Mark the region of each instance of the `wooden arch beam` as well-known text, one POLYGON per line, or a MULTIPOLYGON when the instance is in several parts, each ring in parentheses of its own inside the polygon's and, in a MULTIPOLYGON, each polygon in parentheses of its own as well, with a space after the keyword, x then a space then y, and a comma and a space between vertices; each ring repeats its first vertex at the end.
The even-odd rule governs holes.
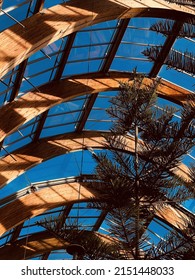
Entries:
MULTIPOLYGON (((89 148, 90 147, 94 149, 105 149, 105 139, 102 135, 102 131, 86 131, 81 133, 70 133, 40 140, 37 146, 37 143, 31 143, 13 153, 12 154, 12 158, 9 154, 0 160, 0 187, 2 187, 6 184, 13 180, 27 170, 40 163, 54 157, 59 156, 63 154, 89 148)), ((184 164, 180 164, 173 172, 183 177, 186 181, 190 181, 188 169, 184 164)), ((126 137, 127 144, 126 151, 134 152, 135 143, 133 137, 126 137)))
MULTIPOLYGON (((39 215, 51 209, 62 206, 75 203, 82 202, 89 202, 92 198, 98 200, 103 198, 101 194, 91 188, 89 182, 74 182, 72 183, 67 183, 44 188, 32 193, 25 195, 2 207, 0 213, 0 236, 9 230, 15 227, 28 219, 39 215)), ((189 216, 178 208, 175 208, 165 203, 160 207, 157 202, 152 210, 156 216, 168 223, 176 228, 181 231, 186 229, 190 222, 191 221, 189 216)))
MULTIPOLYGON (((122 72, 111 72, 107 75, 103 73, 96 72, 96 73, 75 76, 59 81, 54 81, 41 86, 37 92, 29 92, 17 100, 10 103, 1 108, 0 113, 0 143, 7 136, 13 132, 22 125, 27 122, 56 105, 63 102, 68 101, 76 97, 86 94, 93 94, 100 92, 119 89, 119 81, 132 83, 133 82, 128 80, 131 78, 131 74, 122 72)), ((157 94, 161 97, 171 100, 176 103, 181 104, 185 101, 191 92, 162 79, 157 88, 157 94)), ((144 77, 143 84, 148 85, 152 83, 152 79, 144 77)))
POLYGON ((68 243, 64 241, 64 242, 58 239, 53 236, 48 232, 43 232, 39 233, 36 233, 28 237, 27 241, 26 238, 16 241, 13 243, 6 244, 6 245, 0 248, 0 259, 3 260, 20 260, 29 259, 34 257, 38 255, 53 251, 63 249, 65 249, 68 244, 68 243))
POLYGON ((179 19, 184 19, 192 15, 195 15, 195 11, 191 8, 169 3, 163 0, 154 1, 156 0, 130 0, 132 1, 124 0, 98 0, 91 3, 91 0, 79 1, 81 0, 72 0, 66 3, 54 6, 48 9, 45 9, 29 18, 25 19, 22 23, 25 27, 25 29, 18 24, 7 29, 0 34, 0 78, 2 77, 17 65, 42 48, 61 38, 79 30, 85 27, 105 21, 135 17, 149 17, 179 19))
MULTIPOLYGON (((0 248, 0 260, 16 260, 29 259, 41 254, 47 253, 53 251, 62 249, 66 249, 66 248, 69 244, 68 242, 58 239, 52 235, 52 234, 47 231, 42 231, 44 232, 35 233, 28 237, 28 240, 25 238, 16 241, 12 243, 9 243, 4 246, 0 248)), ((113 238, 112 238, 107 235, 101 234, 97 232, 94 232, 95 235, 99 237, 103 241, 109 243, 113 242, 113 238)), ((86 231, 84 231, 88 234, 92 232, 86 231)))
POLYGON ((93 197, 97 197, 97 194, 89 189, 89 183, 83 183, 85 182, 78 183, 77 182, 73 183, 61 184, 59 185, 45 188, 33 193, 28 194, 2 207, 0 213, 0 236, 9 230, 26 220, 41 214, 48 210, 65 205, 81 202, 89 201, 93 197))

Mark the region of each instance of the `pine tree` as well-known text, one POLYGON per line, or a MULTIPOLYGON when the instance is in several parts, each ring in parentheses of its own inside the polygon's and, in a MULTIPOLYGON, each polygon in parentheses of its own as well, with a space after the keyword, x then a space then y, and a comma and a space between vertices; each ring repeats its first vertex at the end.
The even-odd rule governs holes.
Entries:
MULTIPOLYGON (((151 251, 154 245, 148 247, 147 238, 145 231, 153 216, 151 211, 153 203, 165 202, 168 203, 180 203, 186 199, 195 197, 195 188, 194 179, 188 182, 177 176, 172 172, 178 165, 183 156, 194 146, 195 130, 195 99, 193 94, 189 101, 182 109, 180 121, 175 121, 174 118, 175 109, 167 107, 160 111, 155 106, 157 80, 148 86, 143 83, 144 77, 135 73, 133 80, 128 83, 120 83, 120 93, 111 100, 111 106, 107 111, 113 120, 113 124, 110 137, 105 136, 107 143, 106 147, 110 152, 93 155, 97 163, 95 172, 99 183, 98 190, 104 198, 103 201, 94 202, 96 207, 103 208, 108 211, 109 223, 110 229, 112 236, 121 240, 120 251, 133 258, 138 259, 148 257, 152 258, 151 251), (133 135, 135 142, 134 155, 124 152, 127 147, 127 143, 124 136, 133 135)), ((172 244, 172 239, 167 239, 168 244, 172 244)), ((176 240, 180 240, 178 234, 176 240)))
POLYGON ((86 249, 83 259, 185 259, 190 258, 195 260, 195 253, 194 222, 189 223, 190 227, 181 233, 174 230, 158 244, 149 244, 146 229, 154 217, 154 205, 170 204, 174 206, 190 198, 195 198, 195 167, 191 167, 189 174, 191 180, 186 182, 184 178, 177 175, 172 171, 179 165, 182 158, 194 147, 195 131, 195 98, 192 94, 181 110, 181 119, 175 120, 174 115, 176 110, 170 107, 166 107, 160 110, 156 105, 156 88, 160 81, 156 80, 146 86, 144 76, 135 72, 128 83, 120 83, 119 93, 111 101, 111 105, 107 111, 113 123, 109 134, 104 135, 106 152, 92 153, 93 157, 97 164, 95 170, 95 184, 91 183, 93 188, 99 192, 101 198, 97 201, 92 199, 88 206, 103 210, 108 213, 106 219, 113 242, 107 244, 96 235, 82 230, 82 225, 76 227, 65 224, 59 227, 60 216, 56 221, 45 221, 40 224, 57 237, 63 240, 81 245, 86 249), (134 153, 128 152, 128 137, 134 140, 134 153))

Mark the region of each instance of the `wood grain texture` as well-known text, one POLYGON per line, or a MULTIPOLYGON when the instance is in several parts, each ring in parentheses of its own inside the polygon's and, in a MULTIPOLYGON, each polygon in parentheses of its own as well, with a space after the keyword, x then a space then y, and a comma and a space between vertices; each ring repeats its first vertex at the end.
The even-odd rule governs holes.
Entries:
POLYGON ((68 243, 60 240, 56 238, 50 234, 46 232, 36 233, 30 236, 29 236, 28 240, 24 239, 22 239, 13 243, 10 243, 0 248, 0 259, 3 260, 20 260, 29 259, 34 257, 40 254, 43 254, 48 252, 57 250, 64 249, 67 247, 68 243))
POLYGON ((163 0, 154 1, 156 0, 131 0, 114 0, 110 1, 106 0, 98 0, 91 3, 91 0, 79 1, 81 0, 73 0, 44 10, 22 21, 25 28, 17 24, 7 29, 0 34, 0 78, 2 77, 16 66, 33 54, 44 47, 61 38, 88 26, 105 21, 117 19, 136 17, 149 17, 179 19, 181 18, 185 20, 189 15, 194 15, 195 13, 194 9, 169 3, 163 0))
MULTIPOLYGON (((58 239, 51 234, 51 233, 44 231, 45 232, 34 233, 33 235, 29 236, 27 241, 26 238, 24 238, 12 243, 10 243, 0 248, 0 260, 16 260, 29 259, 41 254, 47 253, 51 251, 60 250, 67 250, 66 249, 69 244, 69 243, 62 240, 58 239)), ((97 236, 103 241, 109 243, 113 242, 113 238, 110 237, 106 235, 101 234, 97 232, 93 234, 97 236)), ((90 233, 91 232, 86 231, 85 230, 86 234, 90 233)))
MULTIPOLYGON (((72 183, 67 183, 44 188, 32 193, 25 195, 2 207, 0 213, 0 236, 9 230, 15 227, 28 219, 32 218, 45 212, 53 208, 75 203, 80 202, 89 202, 92 198, 98 200, 103 198, 100 192, 94 191, 89 182, 74 182, 72 183)), ((161 204, 156 203, 152 209, 154 214, 173 226, 182 231, 188 226, 190 219, 187 214, 183 212, 179 209, 177 209, 165 203, 161 204)))
MULTIPOLYGON (((129 82, 131 84, 133 82, 128 80, 131 78, 131 74, 122 72, 115 72, 113 71, 108 74, 100 73, 99 72, 71 77, 63 80, 51 82, 40 87, 38 92, 35 91, 29 92, 17 100, 10 103, 2 107, 0 111, 0 141, 3 141, 4 138, 18 129, 20 126, 46 111, 50 108, 58 104, 86 94, 94 94, 100 92, 112 90, 117 90, 119 87, 119 82, 129 82)), ((157 93, 161 97, 166 98, 176 103, 181 104, 185 101, 191 92, 184 89, 176 85, 162 79, 157 88, 157 93)), ((152 84, 153 79, 144 78, 143 84, 148 85, 152 84)))
POLYGON ((16 226, 21 223, 21 222, 38 215, 50 209, 64 205, 75 203, 79 200, 80 202, 89 201, 90 198, 96 196, 93 192, 87 189, 87 183, 70 183, 68 184, 63 184, 42 189, 34 193, 31 193, 16 200, 8 204, 1 208, 0 215, 0 235, 1 235, 10 229, 16 226))
MULTIPOLYGON (((90 147, 94 149, 105 149, 105 139, 103 136, 103 132, 99 131, 86 131, 81 133, 70 133, 41 140, 37 143, 32 143, 12 153, 12 157, 8 155, 0 160, 0 187, 2 187, 6 184, 13 180, 27 170, 45 161, 60 155, 79 150, 86 149, 90 147)), ((189 176, 188 167, 182 164, 181 163, 178 167, 173 170, 174 173, 179 175, 187 181, 190 180, 189 176)), ((133 153, 135 144, 133 137, 126 137, 127 145, 125 150, 133 153)), ((104 134, 109 134, 109 132, 107 133, 104 132, 104 134)))

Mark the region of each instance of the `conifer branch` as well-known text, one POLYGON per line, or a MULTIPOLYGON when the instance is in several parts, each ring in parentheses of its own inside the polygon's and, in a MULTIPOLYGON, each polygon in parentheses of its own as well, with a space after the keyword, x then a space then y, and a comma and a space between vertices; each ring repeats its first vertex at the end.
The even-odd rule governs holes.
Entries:
POLYGON ((170 3, 174 3, 180 5, 184 5, 195 6, 195 4, 193 0, 164 0, 170 3))
POLYGON ((186 37, 191 38, 195 38, 195 19, 193 18, 189 18, 187 23, 183 23, 183 25, 181 29, 178 34, 174 34, 173 31, 173 29, 174 21, 170 20, 159 21, 151 26, 150 29, 150 30, 155 31, 164 35, 167 36, 171 35, 171 36, 175 35, 179 38, 183 38, 186 37))
MULTIPOLYGON (((167 65, 168 68, 173 68, 179 71, 184 71, 192 75, 195 75, 195 58, 194 54, 186 51, 183 53, 173 50, 171 50, 168 55, 164 62, 163 60, 162 62, 167 65)), ((152 61, 156 61, 160 60, 160 54, 162 47, 160 46, 156 46, 154 47, 148 48, 144 51, 142 53, 146 56, 152 61)))

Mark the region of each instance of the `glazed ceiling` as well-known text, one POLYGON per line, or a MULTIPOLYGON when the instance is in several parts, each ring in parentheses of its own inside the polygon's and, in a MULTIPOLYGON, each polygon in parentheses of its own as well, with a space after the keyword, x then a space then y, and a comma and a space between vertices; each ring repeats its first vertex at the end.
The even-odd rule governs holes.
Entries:
MULTIPOLYGON (((35 1, 11 1, 3 0, 0 16, 0 132, 1 144, 0 181, 1 227, 0 256, 13 256, 10 251, 6 251, 6 243, 18 243, 18 258, 59 259, 68 257, 62 245, 42 233, 42 228, 37 226, 37 222, 49 216, 57 217, 61 213, 64 219, 75 220, 86 230, 93 230, 106 235, 109 230, 105 222, 106 212, 94 209, 88 209, 85 198, 80 204, 74 202, 81 198, 79 190, 81 185, 90 184, 95 164, 87 147, 91 147, 95 150, 102 149, 101 132, 110 130, 111 122, 106 112, 111 97, 115 95, 118 87, 118 81, 128 79, 135 66, 137 71, 146 74, 148 79, 160 77, 162 85, 159 89, 158 108, 168 104, 178 108, 178 114, 174 117, 179 118, 179 109, 187 95, 194 92, 194 73, 189 74, 185 69, 168 68, 165 63, 167 55, 173 50, 184 54, 186 50, 192 54, 194 50, 194 37, 178 37, 181 27, 189 17, 194 17, 195 9, 193 5, 178 5, 161 0, 128 1, 124 0, 116 1, 94 0, 78 1, 39 0, 35 1), (174 26, 174 34, 165 36, 150 29, 151 25, 160 20, 164 21, 169 18, 174 26), (70 198, 71 204, 67 205, 58 197, 55 202, 46 199, 46 192, 58 190, 61 197, 65 197, 64 188, 70 189, 74 187, 76 191, 74 198, 70 198), (34 240, 47 240, 48 247, 46 251, 39 245, 33 254, 22 248, 27 238, 34 240), (143 54, 146 49, 161 46, 160 56, 154 61, 143 54), (34 193, 26 194, 31 185, 37 186, 39 197, 36 202, 34 193), (20 213, 25 213, 22 218, 20 213), (38 200, 45 201, 43 204, 38 200)), ((163 220, 158 212, 147 229, 151 240, 157 241, 170 230, 170 220, 163 220)), ((192 215, 195 210, 195 201, 189 200, 178 210, 179 215, 192 215)), ((186 166, 195 161, 195 151, 193 151, 182 160, 186 166)))

